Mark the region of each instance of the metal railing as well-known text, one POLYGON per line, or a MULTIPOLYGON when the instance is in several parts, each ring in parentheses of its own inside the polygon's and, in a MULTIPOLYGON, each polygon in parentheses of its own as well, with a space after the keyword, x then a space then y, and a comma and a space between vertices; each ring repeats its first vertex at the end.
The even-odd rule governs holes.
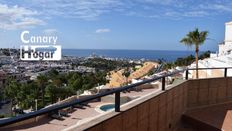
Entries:
POLYGON ((186 72, 185 77, 185 79, 188 80, 189 69, 190 70, 199 70, 197 71, 206 70, 211 70, 224 69, 224 77, 225 77, 229 76, 227 75, 228 69, 232 69, 232 67, 214 67, 212 68, 201 68, 195 69, 197 68, 192 68, 184 69, 185 72, 186 70, 185 74, 186 72))
MULTIPOLYGON (((144 81, 129 85, 128 85, 121 87, 116 88, 109 91, 91 96, 85 98, 74 100, 74 101, 61 104, 41 109, 37 111, 28 113, 23 115, 21 115, 14 117, 8 119, 0 120, 0 127, 5 126, 18 122, 28 119, 33 118, 37 116, 54 112, 58 112, 60 110, 65 108, 74 106, 78 104, 82 104, 86 102, 100 98, 108 95, 115 94, 115 112, 120 112, 120 93, 129 89, 131 89, 138 86, 160 80, 162 81, 162 91, 165 91, 166 87, 166 82, 165 78, 172 76, 179 73, 186 73, 185 75, 185 79, 188 80, 189 70, 197 70, 195 69, 182 69, 184 70, 177 71, 170 73, 151 79, 144 80, 144 81)), ((201 70, 224 69, 224 77, 227 77, 227 71, 228 69, 232 69, 232 67, 222 67, 220 68, 198 68, 198 70, 201 70)))

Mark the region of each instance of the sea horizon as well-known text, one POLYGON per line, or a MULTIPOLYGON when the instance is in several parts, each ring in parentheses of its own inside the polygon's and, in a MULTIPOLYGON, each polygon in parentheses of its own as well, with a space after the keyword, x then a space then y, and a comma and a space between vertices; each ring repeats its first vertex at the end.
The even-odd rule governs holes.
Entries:
MULTIPOLYGON (((116 58, 133 59, 140 59, 153 60, 157 60, 161 59, 167 61, 174 61, 178 58, 181 58, 186 57, 190 55, 195 55, 195 52, 190 50, 186 51, 182 50, 176 51, 178 50, 149 50, 127 49, 62 49, 62 54, 65 56, 85 57, 87 57, 93 55, 104 57, 116 58)), ((200 51, 200 54, 204 52, 206 51, 200 51)))

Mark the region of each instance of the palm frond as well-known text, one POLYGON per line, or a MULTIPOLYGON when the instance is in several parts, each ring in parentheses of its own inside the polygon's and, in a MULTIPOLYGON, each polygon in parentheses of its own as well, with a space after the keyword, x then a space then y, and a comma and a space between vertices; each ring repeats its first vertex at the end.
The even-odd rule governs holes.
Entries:
POLYGON ((194 46, 199 47, 199 45, 203 44, 207 38, 208 34, 208 31, 205 31, 199 32, 199 30, 197 27, 194 31, 190 31, 180 42, 188 46, 196 45, 194 46))
POLYGON ((184 44, 184 45, 191 46, 193 45, 192 40, 188 37, 184 37, 180 42, 184 44))
POLYGON ((199 36, 200 40, 199 43, 202 44, 204 43, 207 38, 208 34, 208 31, 202 31, 204 32, 200 32, 200 38, 199 36))

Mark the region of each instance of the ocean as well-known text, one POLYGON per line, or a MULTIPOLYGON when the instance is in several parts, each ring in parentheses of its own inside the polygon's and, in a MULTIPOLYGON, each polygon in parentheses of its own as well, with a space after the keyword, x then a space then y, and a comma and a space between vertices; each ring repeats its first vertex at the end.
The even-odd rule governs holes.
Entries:
POLYGON ((87 57, 91 55, 103 56, 105 57, 118 58, 137 59, 144 59, 155 60, 162 59, 170 62, 171 61, 175 61, 177 58, 184 57, 191 55, 195 55, 195 52, 193 51, 177 51, 159 50, 117 50, 99 49, 62 49, 62 55, 67 56, 68 56, 87 57))

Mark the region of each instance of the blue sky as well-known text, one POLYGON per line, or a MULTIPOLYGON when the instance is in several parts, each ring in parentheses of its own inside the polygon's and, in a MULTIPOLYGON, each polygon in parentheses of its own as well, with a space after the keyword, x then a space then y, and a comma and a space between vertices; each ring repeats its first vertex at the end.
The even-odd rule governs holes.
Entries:
POLYGON ((133 49, 156 50, 192 50, 187 48, 179 43, 180 39, 189 31, 195 29, 197 26, 201 30, 209 30, 209 36, 212 40, 206 42, 204 46, 201 47, 201 50, 217 50, 219 42, 222 42, 224 38, 224 26, 225 22, 232 21, 232 0, 69 0, 68 2, 64 0, 16 0, 12 1, 6 0, 0 0, 0 47, 19 47, 22 42, 20 40, 20 33, 24 30, 29 30, 31 34, 44 35, 58 35, 58 43, 62 45, 63 48, 90 49, 133 49))

